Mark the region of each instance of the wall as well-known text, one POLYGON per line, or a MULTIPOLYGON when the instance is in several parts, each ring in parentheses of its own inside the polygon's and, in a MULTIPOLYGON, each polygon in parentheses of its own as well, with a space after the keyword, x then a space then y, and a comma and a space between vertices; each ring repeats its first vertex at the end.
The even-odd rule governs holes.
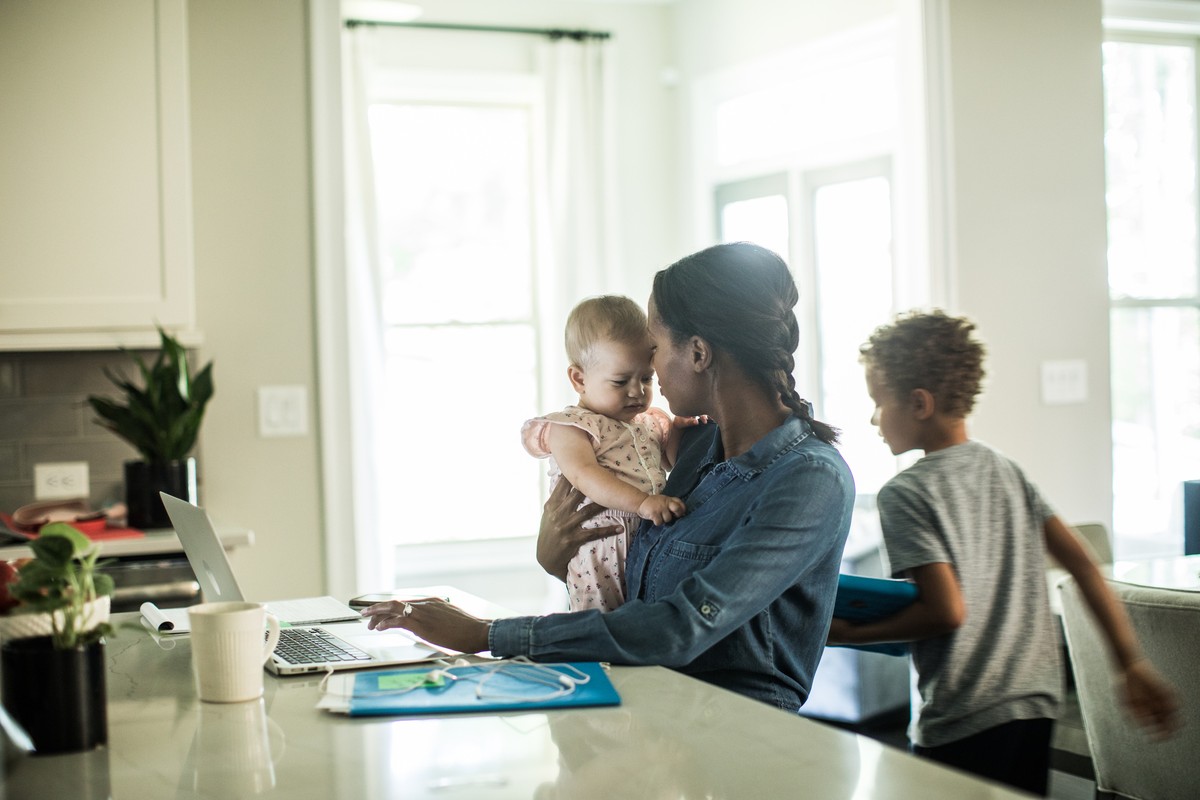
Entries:
POLYGON ((257 545, 234 552, 234 567, 252 600, 323 592, 321 494, 316 430, 304 437, 263 439, 257 433, 257 387, 265 385, 302 385, 309 389, 309 420, 317 418, 311 403, 316 391, 310 207, 306 4, 289 0, 207 0, 189 3, 189 42, 197 323, 205 338, 200 355, 214 361, 215 396, 202 432, 204 489, 200 498, 216 519, 253 529, 257 545))
POLYGON ((989 348, 985 390, 974 421, 973 435, 1004 450, 1021 464, 1067 520, 1111 523, 1112 488, 1107 269, 1101 59, 1100 0, 1014 0, 1000 4, 983 0, 953 0, 947 7, 950 154, 948 175, 953 245, 950 282, 953 307, 973 318, 989 348), (1088 362, 1088 401, 1079 405, 1045 406, 1040 401, 1040 365, 1044 360, 1077 359, 1088 362))
MULTIPOLYGON (((123 461, 140 457, 133 447, 93 422, 95 415, 85 401, 90 394, 116 396, 120 394, 105 376, 105 369, 132 377, 129 356, 114 352, 0 352, 0 512, 10 514, 21 506, 34 502, 34 465, 44 463, 85 461, 89 466, 89 500, 96 509, 124 501, 123 461)), ((153 353, 138 353, 145 359, 153 359, 153 353)))
MULTIPOLYGON (((1099 0, 991 2, 987 0, 916 0, 847 4, 812 2, 689 0, 676 18, 682 101, 691 83, 708 74, 895 13, 902 38, 933 34, 929 42, 901 41, 901 50, 924 52, 925 71, 901 98, 902 107, 931 101, 924 117, 931 127, 928 141, 948 141, 923 153, 904 153, 911 164, 929 159, 931 185, 897 200, 900 207, 932 200, 928 250, 936 303, 974 318, 989 349, 987 381, 971 431, 1019 460, 1067 520, 1111 522, 1111 441, 1109 405, 1107 292, 1099 0), (1044 406, 1040 400, 1040 365, 1043 360, 1084 358, 1089 370, 1089 400, 1082 405, 1044 406)), ((686 208, 705 187, 692 186, 684 174, 678 203, 686 208)), ((707 231, 684 228, 684 240, 702 245, 711 238, 707 231)), ((926 147, 925 141, 906 140, 905 146, 926 147)))

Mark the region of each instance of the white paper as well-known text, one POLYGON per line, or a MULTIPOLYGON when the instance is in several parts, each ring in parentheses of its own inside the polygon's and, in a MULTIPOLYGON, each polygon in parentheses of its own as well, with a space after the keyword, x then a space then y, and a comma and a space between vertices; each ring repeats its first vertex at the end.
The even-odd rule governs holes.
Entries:
POLYGON ((162 635, 169 635, 186 633, 190 632, 190 626, 187 609, 160 609, 151 602, 144 602, 139 609, 148 627, 162 635))

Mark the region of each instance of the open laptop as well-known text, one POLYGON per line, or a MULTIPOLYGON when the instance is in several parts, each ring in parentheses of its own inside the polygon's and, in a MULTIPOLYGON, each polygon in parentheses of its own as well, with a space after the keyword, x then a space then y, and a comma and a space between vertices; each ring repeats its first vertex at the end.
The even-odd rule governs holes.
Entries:
MULTIPOLYGON (((289 675, 417 663, 441 658, 446 654, 416 640, 401 630, 370 631, 358 611, 330 596, 266 602, 265 607, 279 619, 284 630, 280 642, 265 667, 274 674, 289 675)), ((234 575, 226 553, 205 510, 175 497, 159 493, 207 602, 241 601, 245 599, 234 575)))

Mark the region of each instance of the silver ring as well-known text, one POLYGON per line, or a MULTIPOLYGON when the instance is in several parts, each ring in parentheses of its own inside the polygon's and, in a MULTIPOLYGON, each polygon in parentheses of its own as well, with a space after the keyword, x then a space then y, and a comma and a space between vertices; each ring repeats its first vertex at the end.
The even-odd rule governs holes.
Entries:
POLYGON ((411 604, 405 603, 403 611, 401 613, 402 616, 407 616, 413 614, 413 608, 411 604))

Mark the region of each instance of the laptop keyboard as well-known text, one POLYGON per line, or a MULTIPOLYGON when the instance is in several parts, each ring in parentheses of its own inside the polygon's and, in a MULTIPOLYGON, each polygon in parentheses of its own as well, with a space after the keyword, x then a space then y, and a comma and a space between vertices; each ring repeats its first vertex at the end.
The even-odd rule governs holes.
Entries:
POLYGON ((273 653, 291 664, 372 661, 371 656, 321 628, 283 628, 280 632, 280 640, 273 653))

